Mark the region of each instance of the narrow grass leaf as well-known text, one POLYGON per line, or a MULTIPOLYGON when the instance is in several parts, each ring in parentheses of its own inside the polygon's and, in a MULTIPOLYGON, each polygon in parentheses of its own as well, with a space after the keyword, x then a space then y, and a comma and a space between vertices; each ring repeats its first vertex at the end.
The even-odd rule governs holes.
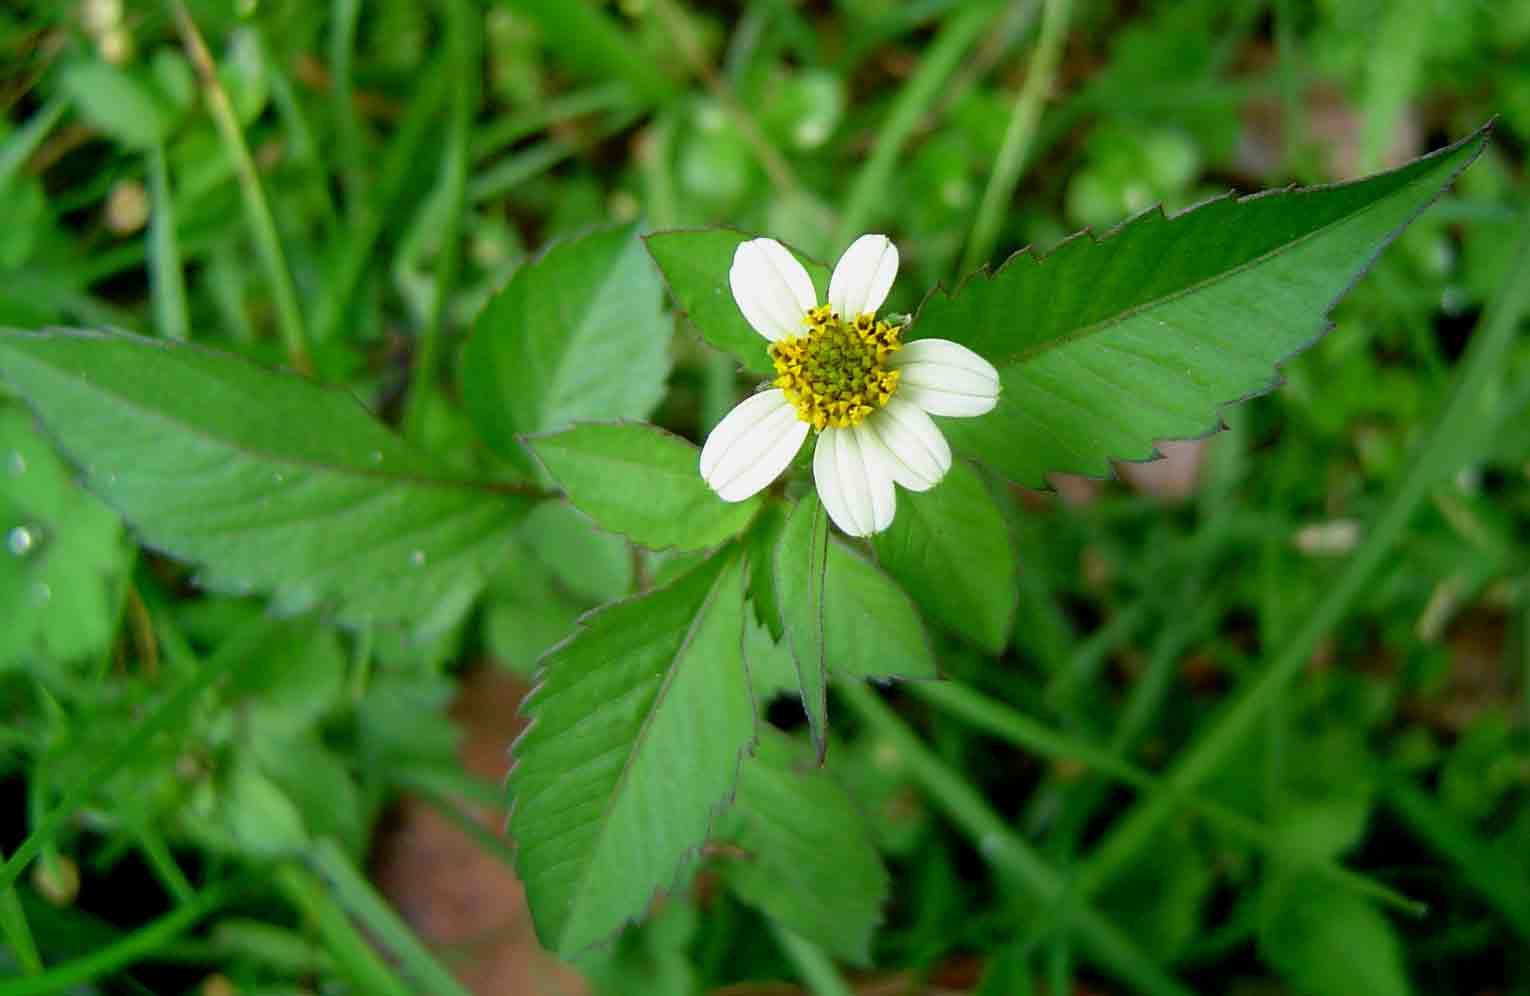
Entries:
POLYGON ((383 427, 347 394, 199 347, 102 332, 0 333, 0 376, 27 400, 65 453, 81 467, 88 487, 126 518, 146 544, 202 567, 201 583, 214 590, 271 593, 284 610, 332 603, 343 621, 397 620, 424 623, 477 588, 509 546, 511 531, 533 501, 524 493, 452 476, 383 427))
POLYGON ((723 552, 669 586, 642 597, 614 604, 588 616, 580 631, 545 658, 541 680, 524 704, 532 723, 514 746, 515 764, 508 781, 514 807, 509 825, 538 936, 545 946, 567 958, 611 937, 627 923, 642 917, 657 893, 674 887, 707 837, 717 810, 733 794, 741 758, 755 738, 754 708, 741 655, 744 575, 741 557, 723 552))

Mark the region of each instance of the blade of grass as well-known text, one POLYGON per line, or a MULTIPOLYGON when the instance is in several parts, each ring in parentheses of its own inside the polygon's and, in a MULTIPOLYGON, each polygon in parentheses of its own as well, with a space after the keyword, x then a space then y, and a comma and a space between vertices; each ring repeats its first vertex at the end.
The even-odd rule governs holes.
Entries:
POLYGON ((475 164, 484 162, 524 138, 570 120, 602 112, 611 112, 628 109, 631 99, 629 89, 621 84, 607 83, 549 98, 540 104, 516 113, 503 116, 476 129, 472 139, 472 157, 475 164))
MULTIPOLYGON (((985 732, 1019 748, 1058 761, 1081 761, 1100 773, 1144 793, 1169 793, 1177 804, 1266 853, 1287 860, 1299 859, 1255 820, 1235 810, 1189 792, 1181 792, 1161 778, 1134 765, 1112 749, 1099 747, 1051 728, 1005 704, 954 681, 910 682, 903 687, 909 694, 985 732)), ((1421 915, 1426 907, 1383 884, 1326 859, 1312 866, 1336 883, 1412 915, 1421 915)))
POLYGON ((395 211, 448 93, 452 74, 447 71, 446 57, 443 53, 425 72, 422 85, 410 103, 402 121, 385 152, 376 185, 351 223, 347 236, 338 248, 334 263, 327 269, 325 285, 314 308, 315 341, 327 342, 337 333, 349 310, 357 288, 385 227, 395 211))
POLYGON ((413 371, 403 419, 406 435, 419 436, 436 390, 441 342, 449 304, 460 267, 463 220, 468 210, 467 185, 470 161, 469 142, 478 100, 479 43, 474 12, 463 0, 447 0, 446 49, 452 76, 449 122, 440 169, 440 194, 446 205, 444 220, 438 234, 434 296, 426 326, 416 345, 413 371))
POLYGON ((336 149, 341 185, 345 198, 346 215, 354 223, 360 210, 363 168, 361 130, 354 103, 353 84, 354 54, 362 0, 332 0, 329 44, 330 108, 336 139, 336 149))
MULTIPOLYGON (((473 178, 469 186, 469 196, 472 203, 479 204, 501 197, 518 186, 549 170, 580 152, 583 145, 560 138, 548 138, 510 156, 473 178)), ((639 115, 636 111, 628 110, 614 114, 594 132, 591 143, 603 140, 630 127, 639 115)))
POLYGON ((0 891, 0 935, 25 975, 35 976, 43 971, 44 965, 19 896, 12 886, 0 891))
POLYGON ((1107 918, 1089 908, 1075 894, 1072 886, 1010 827, 1010 823, 993 810, 983 796, 919 740, 909 728, 866 684, 852 682, 836 685, 842 699, 861 720, 894 747, 905 770, 963 833, 967 834, 994 869, 1069 918, 1069 927, 1101 968, 1130 983, 1136 993, 1188 996, 1189 990, 1170 976, 1107 918))
POLYGON ((279 327, 291 367, 305 376, 313 373, 307 333, 292 277, 261 181, 228 95, 218 78, 214 61, 198 28, 181 0, 168 0, 184 45, 201 81, 203 95, 225 149, 235 168, 248 223, 275 299, 279 327))
POLYGON ((68 98, 56 97, 45 104, 0 145, 0 191, 4 189, 59 121, 70 104, 68 98))
MULTIPOLYGON (((1482 418, 1485 392, 1504 367, 1504 357, 1515 340, 1518 324, 1530 306, 1530 214, 1527 210, 1504 284, 1485 312, 1460 363, 1455 383, 1428 435, 1420 442, 1406 471, 1383 506, 1383 510, 1335 582, 1257 679, 1243 687, 1199 736, 1179 754, 1165 780, 1176 793, 1187 792, 1217 770, 1239 745, 1284 685, 1301 670, 1322 638, 1347 615, 1394 547, 1431 488, 1458 468, 1483 441, 1474 425, 1482 418)), ((1086 897, 1098 891, 1149 845, 1155 831, 1176 811, 1175 794, 1162 792, 1144 797, 1110 829, 1080 870, 1080 888, 1086 897)))
POLYGON ((589 0, 515 0, 510 6, 536 20, 551 51, 574 66, 599 77, 623 79, 646 103, 663 103, 675 95, 678 87, 657 68, 655 61, 645 55, 642 47, 617 22, 589 0))
POLYGON ((317 842, 311 851, 310 858, 315 870, 326 883, 335 899, 395 956, 406 971, 423 990, 437 996, 469 996, 409 927, 354 867, 349 858, 337 844, 326 839, 317 842))
POLYGON ((93 794, 121 768, 144 753, 155 737, 163 732, 182 728, 186 715, 200 696, 221 679, 235 672, 248 661, 249 655, 231 641, 190 675, 173 694, 121 740, 116 751, 101 760, 65 792, 61 800, 37 819, 32 831, 0 869, 0 891, 9 888, 44 847, 51 843, 60 826, 91 798, 93 794))
POLYGON ((997 159, 984 192, 961 265, 961 276, 971 272, 990 259, 996 245, 1005 210, 1012 201, 1023 171, 1045 100, 1052 87, 1071 11, 1071 0, 1045 0, 1040 31, 1030 59, 1026 78, 1015 101, 997 159))
POLYGON ((330 898, 323 884, 311 873, 301 867, 286 865, 276 870, 273 881, 290 903, 304 915, 323 940, 339 971, 355 985, 358 992, 374 996, 412 996, 412 991, 382 960, 376 951, 345 914, 330 898))
POLYGON ((1530 944, 1530 895, 1522 888, 1520 874, 1493 859, 1493 850, 1469 828, 1404 775, 1398 774, 1384 779, 1383 790, 1387 804, 1417 838, 1456 867, 1464 881, 1500 913, 1516 933, 1530 944))
POLYGON ((176 234, 172 198, 163 145, 155 145, 146 155, 152 209, 149 220, 147 257, 150 265, 150 286, 156 331, 167 339, 184 340, 190 336, 185 282, 176 234))
POLYGON ((916 72, 903 86, 877 136, 871 152, 853 182, 833 240, 835 246, 844 246, 876 219, 876 211, 887 199, 887 187, 905 146, 943 86, 994 17, 999 5, 989 2, 975 2, 964 7, 947 21, 924 55, 916 72))
POLYGON ((822 949, 801 937, 773 918, 767 918, 774 939, 793 966, 802 982, 814 996, 853 996, 853 991, 844 981, 831 960, 822 949))
POLYGON ((250 884, 246 878, 218 883, 203 891, 195 899, 112 944, 38 975, 0 982, 0 996, 42 996, 59 993, 118 971, 153 954, 208 915, 225 905, 250 884))

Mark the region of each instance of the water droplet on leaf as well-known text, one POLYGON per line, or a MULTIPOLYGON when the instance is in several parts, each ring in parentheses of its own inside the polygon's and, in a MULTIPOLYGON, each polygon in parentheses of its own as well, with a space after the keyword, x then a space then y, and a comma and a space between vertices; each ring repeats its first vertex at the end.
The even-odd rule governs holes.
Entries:
POLYGON ((35 546, 37 538, 35 533, 26 526, 18 526, 11 529, 6 535, 6 546, 10 553, 19 557, 26 556, 35 546))

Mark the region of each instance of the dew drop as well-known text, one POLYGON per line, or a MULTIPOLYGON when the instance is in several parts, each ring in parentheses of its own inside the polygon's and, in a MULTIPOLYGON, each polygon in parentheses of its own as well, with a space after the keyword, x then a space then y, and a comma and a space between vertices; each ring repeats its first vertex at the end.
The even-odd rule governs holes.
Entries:
POLYGON ((273 481, 277 484, 283 484, 286 480, 286 475, 280 472, 275 472, 273 475, 273 481))
POLYGON ((423 550, 415 549, 410 556, 410 561, 412 565, 418 568, 425 566, 427 558, 426 554, 423 550))
POLYGON ((11 529, 6 535, 6 547, 10 553, 18 557, 26 556, 36 545, 37 538, 35 533, 29 528, 25 526, 18 526, 11 529))
POLYGON ((11 477, 18 477, 25 473, 27 469, 27 463, 25 458, 21 452, 12 450, 7 459, 7 470, 11 477))
POLYGON ((381 464, 383 461, 383 453, 379 450, 372 450, 369 455, 369 460, 374 464, 381 464))
POLYGON ((31 600, 35 606, 41 607, 49 603, 52 597, 52 593, 51 586, 43 582, 37 582, 31 586, 30 593, 31 600))

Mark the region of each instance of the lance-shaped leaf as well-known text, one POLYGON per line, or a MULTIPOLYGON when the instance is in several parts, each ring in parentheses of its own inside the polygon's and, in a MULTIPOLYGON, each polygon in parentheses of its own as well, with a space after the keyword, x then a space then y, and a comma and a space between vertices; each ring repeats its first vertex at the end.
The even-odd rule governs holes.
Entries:
POLYGON ((668 345, 672 327, 661 310, 662 287, 632 225, 553 245, 534 261, 523 266, 481 312, 463 354, 463 395, 467 410, 487 442, 502 453, 519 459, 516 434, 563 429, 574 421, 644 416, 660 401, 669 367, 668 345))
MULTIPOLYGON (((661 272, 678 306, 712 346, 732 354, 751 372, 768 376, 773 370, 765 339, 748 324, 731 294, 729 273, 737 246, 755 236, 728 229, 680 230, 655 233, 646 237, 647 248, 661 272)), ((828 267, 794 251, 811 276, 821 302, 825 300, 829 276, 828 267)))
POLYGON ((778 731, 764 730, 757 752, 742 764, 735 804, 727 813, 716 837, 734 845, 741 854, 722 849, 724 877, 737 896, 842 959, 861 964, 868 963, 871 936, 879 923, 888 888, 888 875, 869 835, 864 816, 834 776, 778 731))
POLYGON ((802 701, 820 762, 826 749, 827 725, 827 648, 825 636, 825 585, 827 566, 829 525, 825 508, 814 494, 803 498, 787 520, 776 546, 773 558, 774 592, 783 613, 783 628, 796 664, 802 701))
POLYGON ((799 689, 821 757, 827 730, 826 678, 830 675, 888 680, 937 677, 937 669, 922 622, 908 594, 875 565, 869 563, 828 532, 825 512, 815 495, 809 495, 800 502, 779 532, 772 563, 771 585, 785 634, 783 642, 795 658, 799 689))
POLYGON ((27 400, 66 455, 81 467, 87 486, 121 514, 147 545, 200 566, 203 586, 224 591, 271 593, 285 610, 329 602, 346 621, 401 620, 429 623, 459 610, 506 551, 515 525, 534 502, 526 494, 453 476, 378 423, 350 395, 204 348, 116 334, 55 330, 44 333, 0 332, 0 376, 27 400))
POLYGON ((538 935, 548 948, 568 957, 610 937, 626 923, 643 916, 656 892, 673 887, 706 839, 716 812, 734 791, 740 759, 754 738, 754 711, 742 658, 744 566, 739 556, 723 552, 668 586, 645 596, 606 607, 588 617, 579 632, 545 658, 541 680, 524 705, 532 723, 514 746, 515 765, 508 780, 513 802, 510 830, 538 935))
POLYGON ((736 504, 721 501, 699 474, 699 449, 687 441, 650 425, 587 423, 556 433, 532 437, 526 441, 573 504, 603 528, 651 549, 675 548, 688 551, 713 546, 739 533, 761 507, 758 496, 736 504))
POLYGON ((1158 208, 1134 218, 1098 241, 1088 234, 1067 241, 1044 257, 1028 252, 1015 255, 996 274, 977 274, 953 293, 934 292, 923 305, 909 335, 952 339, 984 355, 999 369, 1003 385, 999 407, 987 416, 942 423, 952 442, 1025 486, 1042 486, 1049 470, 1104 476, 1111 460, 1151 458, 1155 441, 1200 436, 1217 429, 1219 407, 1268 391, 1278 383, 1277 365, 1315 340, 1326 327, 1326 314, 1386 246, 1479 154, 1487 139, 1486 127, 1459 143, 1391 172, 1352 183, 1219 199, 1169 219, 1158 208))

